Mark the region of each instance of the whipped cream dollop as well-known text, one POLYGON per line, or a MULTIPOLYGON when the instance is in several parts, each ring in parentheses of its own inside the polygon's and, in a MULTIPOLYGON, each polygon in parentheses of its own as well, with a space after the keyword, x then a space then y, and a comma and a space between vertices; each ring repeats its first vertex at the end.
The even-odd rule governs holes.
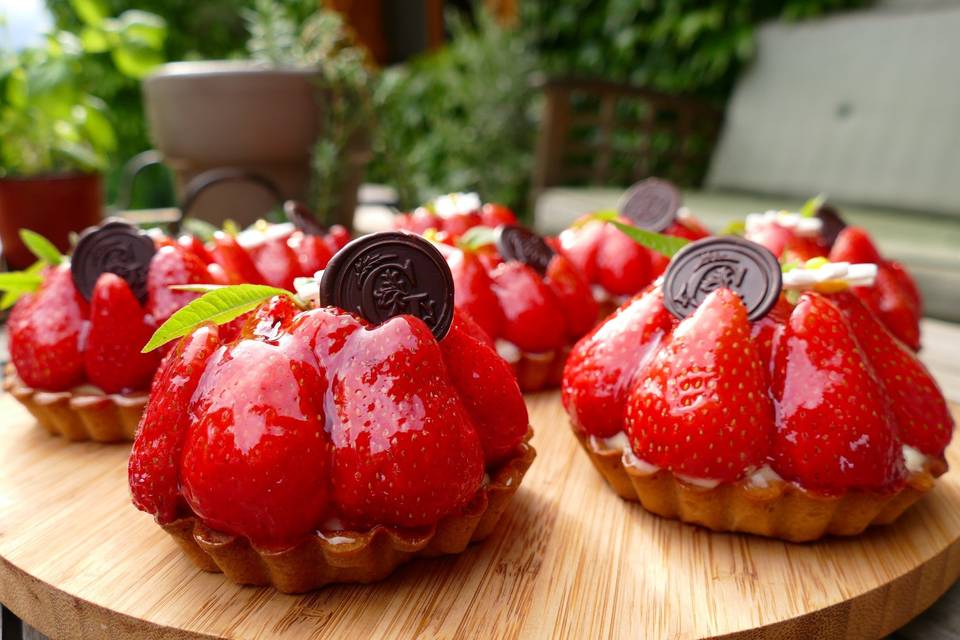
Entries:
POLYGON ((322 270, 317 272, 311 277, 298 277, 294 279, 294 290, 297 296, 307 304, 315 306, 321 306, 319 285, 323 272, 322 270))
POLYGON ((769 210, 762 213, 751 213, 746 216, 745 225, 747 233, 757 232, 765 226, 771 224, 775 224, 792 230, 800 237, 816 237, 821 231, 823 224, 819 218, 804 216, 800 214, 783 210, 769 210))
POLYGON ((256 246, 266 241, 285 237, 293 233, 297 228, 291 223, 286 223, 270 224, 263 221, 258 221, 257 223, 239 233, 236 237, 237 242, 244 247, 251 247, 256 246))
POLYGON ((856 286, 869 286, 873 284, 877 274, 877 265, 868 263, 828 262, 815 263, 816 258, 809 266, 802 266, 790 270, 782 274, 783 288, 791 290, 830 289, 844 288, 856 286))
POLYGON ((924 471, 928 460, 927 456, 918 450, 908 445, 902 445, 902 452, 905 468, 912 473, 919 473, 924 471))
POLYGON ((451 193, 437 197, 431 203, 431 207, 436 214, 442 217, 452 216, 458 214, 465 214, 479 210, 482 206, 482 201, 477 193, 461 193, 451 193))

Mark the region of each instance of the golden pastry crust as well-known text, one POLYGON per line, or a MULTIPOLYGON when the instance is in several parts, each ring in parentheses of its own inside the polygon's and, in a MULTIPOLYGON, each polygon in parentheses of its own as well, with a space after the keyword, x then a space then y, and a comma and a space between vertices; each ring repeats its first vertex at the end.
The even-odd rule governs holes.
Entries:
POLYGON ((761 487, 743 480, 733 483, 722 483, 712 488, 699 487, 684 481, 665 468, 650 472, 624 464, 622 450, 606 448, 596 440, 573 429, 580 443, 594 465, 617 494, 627 500, 639 502, 645 509, 660 516, 702 526, 712 530, 744 532, 796 542, 812 541, 827 535, 858 535, 870 525, 891 523, 933 487, 935 478, 946 472, 946 462, 932 459, 920 472, 912 473, 905 484, 896 491, 884 493, 850 490, 838 496, 824 496, 810 492, 792 483, 777 479, 761 487))
POLYGON ((278 551, 257 549, 247 539, 213 531, 192 515, 162 526, 198 567, 208 572, 222 572, 233 582, 250 585, 270 585, 284 593, 301 593, 334 583, 368 583, 383 579, 398 566, 416 556, 432 556, 461 553, 471 542, 483 540, 492 532, 536 455, 528 437, 513 456, 493 469, 489 480, 461 513, 446 517, 434 526, 413 530, 379 526, 364 532, 346 531, 320 531, 293 547, 278 551))
POLYGON ((552 352, 531 354, 531 353, 521 352, 519 360, 510 363, 517 378, 521 392, 527 393, 560 387, 565 363, 571 347, 567 346, 552 352))
POLYGON ((105 394, 94 391, 75 390, 60 392, 49 392, 28 387, 18 376, 10 364, 4 374, 3 388, 27 408, 41 426, 50 433, 75 442, 91 440, 104 443, 130 441, 134 439, 139 421, 148 400, 148 392, 132 394, 105 394))

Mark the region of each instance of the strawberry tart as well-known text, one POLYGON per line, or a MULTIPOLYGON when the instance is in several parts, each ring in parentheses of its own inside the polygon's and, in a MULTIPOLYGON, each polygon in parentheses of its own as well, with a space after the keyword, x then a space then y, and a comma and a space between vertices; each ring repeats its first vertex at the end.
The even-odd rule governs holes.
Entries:
POLYGON ((300 295, 269 298, 248 317, 237 336, 222 336, 221 327, 203 323, 177 343, 159 370, 129 461, 129 481, 135 506, 151 514, 201 569, 221 572, 241 584, 270 584, 283 592, 302 592, 334 582, 368 582, 381 579, 410 557, 455 553, 490 534, 534 457, 525 405, 513 376, 484 333, 469 319, 454 311, 451 274, 440 253, 425 239, 401 232, 385 232, 356 239, 335 256, 313 288, 299 281, 300 295), (319 299, 319 305, 306 305, 303 300, 319 299))
POLYGON ((394 218, 394 228, 422 235, 429 232, 439 241, 455 240, 472 228, 479 226, 493 227, 517 224, 517 217, 507 206, 493 203, 483 203, 477 193, 451 193, 439 197, 409 213, 400 214, 394 218))
POLYGON ((890 332, 915 351, 920 349, 920 319, 922 315, 922 299, 915 281, 900 263, 886 259, 881 255, 868 233, 863 228, 847 225, 834 207, 824 203, 808 203, 809 215, 779 211, 771 211, 748 215, 745 222, 745 237, 766 247, 785 263, 790 264, 827 256, 831 262, 870 263, 877 265, 877 275, 872 285, 853 287, 852 291, 885 325, 890 332))
MULTIPOLYGON (((669 259, 635 242, 613 224, 594 215, 585 215, 558 236, 559 248, 589 282, 598 305, 601 318, 606 317, 631 296, 641 291, 665 270, 669 259)), ((637 183, 625 192, 618 207, 619 222, 641 229, 693 240, 704 238, 710 234, 681 203, 680 191, 671 183, 657 178, 650 178, 637 183)))
POLYGON ((573 343, 591 329, 597 322, 597 307, 588 285, 565 255, 540 236, 518 225, 508 225, 495 228, 476 227, 453 243, 436 242, 437 248, 444 254, 453 274, 456 307, 471 317, 494 341, 498 352, 513 368, 522 391, 527 392, 559 386, 564 361, 573 343))
POLYGON ((292 287, 292 278, 321 269, 339 245, 346 243, 345 230, 334 230, 323 236, 305 232, 290 225, 267 225, 241 234, 239 239, 222 232, 206 245, 194 236, 184 235, 176 239, 158 234, 149 234, 123 221, 113 219, 83 232, 70 259, 43 269, 39 289, 22 297, 12 309, 8 324, 11 365, 5 375, 4 388, 25 405, 45 429, 70 440, 131 441, 147 398, 150 382, 160 363, 161 354, 140 352, 157 327, 199 294, 170 288, 174 285, 256 282, 292 287))
POLYGON ((598 470, 618 494, 656 514, 722 531, 742 531, 796 541, 812 540, 828 534, 853 536, 872 524, 890 523, 925 493, 947 468, 944 454, 955 425, 940 389, 912 351, 890 333, 852 290, 868 284, 879 270, 874 264, 826 263, 783 273, 773 253, 742 238, 709 238, 689 245, 674 256, 664 278, 626 304, 574 347, 563 375, 563 401, 578 439, 598 470))

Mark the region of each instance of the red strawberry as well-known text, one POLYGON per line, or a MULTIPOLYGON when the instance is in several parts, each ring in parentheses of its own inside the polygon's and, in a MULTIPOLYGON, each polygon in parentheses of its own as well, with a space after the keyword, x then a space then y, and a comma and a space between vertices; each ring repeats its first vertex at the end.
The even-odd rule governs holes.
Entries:
POLYGON ((598 309, 590 287, 575 269, 572 264, 564 255, 558 253, 550 260, 545 277, 545 283, 554 294, 562 309, 566 320, 566 326, 568 337, 575 340, 590 330, 597 323, 598 309))
POLYGON ((497 338, 505 321, 498 299, 492 290, 492 282, 478 256, 473 251, 449 248, 444 244, 442 250, 453 275, 456 307, 464 311, 492 338, 497 338))
POLYGON ((208 359, 218 345, 218 329, 212 325, 206 325, 180 340, 164 360, 153 382, 151 396, 140 422, 128 465, 128 474, 134 504, 140 509, 154 515, 161 524, 172 521, 178 516, 180 502, 179 471, 182 448, 189 422, 186 410, 208 359))
POLYGON ((157 328, 152 316, 147 316, 124 279, 114 273, 103 273, 98 278, 90 303, 90 328, 84 351, 84 365, 88 380, 108 393, 147 388, 160 361, 159 352, 144 354, 140 352, 157 328))
POLYGON ((900 263, 892 260, 887 260, 885 266, 891 277, 898 284, 900 288, 907 296, 917 310, 922 309, 923 305, 921 293, 916 283, 912 277, 900 263))
POLYGON ((558 236, 559 248, 572 263, 578 272, 591 283, 596 281, 595 266, 597 252, 605 236, 605 230, 608 225, 596 220, 590 220, 581 218, 558 236))
POLYGON ((751 335, 758 350, 758 354, 763 365, 764 374, 769 382, 773 371, 773 347, 779 339, 780 335, 785 328, 793 309, 793 305, 788 302, 782 293, 775 306, 764 316, 756 321, 752 322, 751 335))
POLYGON ((264 277, 257 269, 249 254, 239 245, 234 237, 226 233, 218 231, 215 235, 212 248, 210 252, 216 263, 222 267, 230 282, 237 284, 243 283, 266 284, 264 277))
POLYGON ((612 225, 605 225, 604 236, 596 255, 596 271, 598 283, 609 292, 615 295, 631 295, 643 289, 653 278, 650 269, 649 252, 612 225))
POLYGON ((177 244, 181 247, 192 253, 206 264, 213 262, 213 258, 207 250, 203 243, 198 237, 187 234, 183 234, 177 240, 177 244))
POLYGON ((24 383, 34 388, 52 391, 66 390, 83 383, 83 359, 80 349, 81 338, 89 311, 87 303, 75 289, 69 266, 65 264, 45 270, 43 286, 34 294, 28 294, 18 301, 11 313, 8 322, 10 356, 19 376, 24 383))
POLYGON ((878 250, 867 232, 859 227, 847 226, 839 233, 829 255, 830 260, 834 262, 866 263, 881 264, 883 260, 878 250))
POLYGON ((693 241, 705 238, 711 235, 709 231, 697 220, 691 217, 687 217, 682 220, 678 219, 669 227, 664 232, 665 234, 686 239, 693 241))
POLYGON ((497 462, 515 450, 528 430, 529 421, 527 410, 511 367, 484 341, 471 337, 481 330, 466 316, 456 314, 451 329, 440 343, 441 350, 448 374, 473 422, 483 448, 485 460, 488 465, 497 462))
POLYGON ((633 452, 642 460, 694 478, 730 481, 740 478, 748 468, 765 464, 773 431, 773 411, 757 350, 751 338, 747 311, 738 295, 727 289, 718 289, 709 295, 692 315, 678 325, 667 343, 638 375, 627 402, 625 424, 633 452))
POLYGON ((333 254, 330 248, 323 238, 298 232, 289 237, 288 244, 295 254, 299 264, 299 275, 306 276, 313 276, 316 272, 325 268, 333 254))
POLYGON ((783 255, 787 247, 793 243, 797 238, 796 234, 792 229, 785 226, 774 221, 764 221, 764 222, 751 225, 745 237, 749 240, 765 247, 775 255, 779 257, 783 255))
POLYGON ((565 365, 562 390, 563 402, 576 427, 585 433, 603 438, 612 436, 623 429, 624 408, 627 392, 631 386, 634 374, 659 345, 664 336, 676 322, 663 305, 661 289, 656 288, 631 300, 575 345, 565 365))
POLYGON ((331 316, 331 331, 328 337, 321 328, 317 337, 317 356, 328 372, 335 416, 328 416, 330 435, 334 448, 332 478, 335 505, 350 523, 366 526, 380 524, 410 527, 429 525, 462 508, 477 492, 484 473, 483 452, 479 438, 461 401, 447 378, 438 343, 423 322, 410 316, 399 316, 373 328, 355 329, 340 352, 326 353, 330 347, 341 345, 342 321, 326 309, 318 310, 331 316))
POLYGON ((195 513, 207 524, 217 530, 249 538, 256 545, 269 548, 284 548, 316 530, 330 511, 330 442, 324 428, 326 422, 324 398, 328 383, 305 339, 287 333, 274 343, 243 339, 214 353, 189 405, 192 422, 183 451, 181 473, 183 496, 195 513))
POLYGON ((853 291, 879 318, 891 332, 913 350, 917 351, 920 347, 920 311, 914 304, 909 292, 903 289, 886 265, 879 265, 875 283, 870 287, 856 287, 853 291))
POLYGON ((215 281, 216 276, 211 275, 203 261, 194 254, 177 245, 163 247, 153 257, 149 268, 147 281, 148 291, 147 310, 160 325, 175 312, 200 295, 200 294, 170 289, 170 285, 191 284, 222 284, 215 281))
POLYGON ((843 313, 849 323, 858 343, 866 354, 883 387, 884 394, 887 398, 897 422, 900 439, 906 444, 934 457, 941 457, 952 436, 954 422, 943 395, 933 378, 912 352, 895 339, 867 308, 854 296, 849 293, 840 293, 830 298, 843 313))
POLYGON ((807 489, 827 493, 842 492, 848 488, 880 490, 889 488, 903 477, 904 471, 899 441, 896 436, 896 425, 884 395, 884 390, 840 311, 824 296, 806 292, 801 297, 775 350, 774 396, 776 401, 777 433, 771 455, 774 470, 787 480, 794 481, 807 489))
POLYGON ((298 256, 288 244, 288 235, 271 236, 268 231, 262 239, 243 247, 251 258, 257 270, 262 276, 266 284, 276 287, 293 290, 293 280, 302 274, 298 256))
POLYGON ((513 211, 504 205, 492 203, 485 203, 480 210, 480 224, 488 227, 495 228, 502 225, 512 225, 517 224, 517 218, 513 211))
POLYGON ((481 224, 481 219, 479 214, 475 212, 469 213, 457 213, 441 218, 442 222, 441 229, 454 238, 460 237, 470 229, 481 224))
POLYGON ((334 254, 346 245, 351 239, 350 233, 348 229, 341 225, 335 225, 329 228, 328 233, 324 238, 332 254, 334 254))
POLYGON ((548 352, 562 347, 566 340, 567 330, 560 304, 553 293, 545 284, 539 274, 526 264, 511 261, 501 264, 490 273, 493 284, 493 291, 504 314, 505 321, 501 331, 501 337, 517 345, 521 350, 529 352, 548 352))

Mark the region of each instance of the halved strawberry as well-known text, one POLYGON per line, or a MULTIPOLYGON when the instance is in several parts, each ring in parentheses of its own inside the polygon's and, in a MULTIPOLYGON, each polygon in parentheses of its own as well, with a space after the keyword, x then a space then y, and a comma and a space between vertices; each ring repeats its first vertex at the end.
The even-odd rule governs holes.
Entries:
POLYGON ((934 379, 914 354, 895 338, 855 296, 847 292, 830 296, 831 301, 841 310, 849 323, 856 339, 867 356, 882 385, 897 422, 899 437, 903 442, 930 456, 941 457, 952 436, 954 422, 943 395, 934 379))
POLYGON ((663 305, 661 289, 657 288, 632 299, 575 345, 565 365, 562 390, 563 403, 575 426, 585 433, 603 438, 612 436, 623 429, 625 402, 636 371, 641 368, 676 322, 663 305))
POLYGON ((892 488, 905 474, 895 421, 880 382, 839 309, 826 298, 816 293, 806 293, 801 296, 775 349, 774 395, 776 402, 777 433, 771 455, 774 470, 787 480, 794 481, 806 489, 829 494, 851 489, 883 490, 892 488))
POLYGON ((453 277, 456 307, 467 312, 476 323, 492 338, 498 337, 505 320, 498 300, 492 289, 492 282, 476 253, 468 249, 450 248, 446 245, 442 245, 441 251, 445 256, 453 277))
POLYGON ((268 548, 285 548, 320 527, 330 510, 330 441, 325 430, 326 420, 324 398, 328 383, 323 371, 319 369, 307 339, 286 334, 272 343, 261 339, 243 339, 217 351, 210 359, 195 392, 190 407, 192 421, 182 455, 181 478, 184 499, 204 522, 217 530, 249 538, 256 545, 268 548))
POLYGON ((483 448, 485 461, 489 465, 499 461, 514 451, 528 430, 529 422, 527 410, 511 367, 484 341, 472 337, 481 329, 466 316, 457 313, 450 331, 439 343, 448 374, 473 422, 483 448))
POLYGON ((187 408, 207 362, 219 343, 218 331, 215 325, 205 325, 181 339, 165 358, 152 384, 152 393, 140 422, 128 465, 128 475, 134 504, 141 510, 153 514, 162 525, 177 518, 181 511, 179 472, 182 448, 189 422, 187 408))
POLYGON ((489 274, 493 282, 492 289, 504 314, 504 323, 500 332, 501 337, 517 345, 521 350, 529 352, 548 352, 562 347, 566 343, 567 328, 559 302, 554 294, 545 284, 539 274, 526 264, 512 261, 500 264, 489 274))
POLYGON ((574 340, 585 334, 596 324, 598 313, 597 303, 593 297, 590 286, 575 269, 570 261, 562 254, 556 253, 549 263, 545 276, 544 282, 554 294, 566 318, 566 327, 568 338, 574 340))
POLYGON ((51 391, 62 391, 81 384, 84 376, 81 340, 89 312, 87 303, 75 289, 69 265, 64 264, 44 270, 43 283, 39 290, 20 299, 11 312, 8 322, 10 356, 19 377, 30 387, 51 391))
POLYGON ((615 295, 631 295, 639 291, 655 277, 651 274, 649 251, 634 241, 614 226, 609 224, 605 226, 603 238, 595 258, 596 277, 599 284, 609 292, 615 295))
POLYGON ((480 223, 485 226, 493 228, 503 225, 513 225, 518 223, 517 218, 513 211, 504 205, 493 203, 485 203, 480 210, 480 223))
POLYGON ((84 351, 84 366, 88 380, 108 393, 147 388, 160 362, 160 352, 140 353, 156 329, 156 322, 143 310, 124 279, 114 273, 102 273, 96 282, 90 304, 90 327, 84 351))
POLYGON ((303 275, 298 256, 288 244, 289 234, 271 236, 269 231, 264 233, 264 237, 243 247, 252 260, 257 272, 261 274, 266 284, 276 287, 293 290, 293 282, 296 277, 303 275))
POLYGON ((829 255, 831 261, 835 262, 866 263, 880 264, 884 262, 877 248, 868 233, 862 227, 846 226, 838 235, 829 255))
POLYGON ((328 416, 330 436, 334 447, 332 476, 333 496, 337 508, 349 523, 362 526, 380 524, 410 527, 429 525, 465 506, 476 494, 484 473, 482 444, 467 412, 447 378, 441 352, 430 330, 419 319, 400 315, 376 327, 353 330, 337 353, 325 353, 331 345, 341 345, 342 321, 325 309, 320 311, 331 316, 331 334, 317 336, 317 355, 328 375, 335 416, 328 416))
POLYGON ((297 231, 287 241, 289 246, 296 255, 299 265, 300 276, 313 276, 316 272, 325 268, 333 254, 327 242, 321 237, 307 234, 297 231))
POLYGON ((221 266, 231 283, 239 284, 243 283, 266 284, 264 277, 257 269, 249 254, 238 243, 234 237, 224 232, 218 231, 215 235, 210 253, 216 263, 221 266))
POLYGON ((194 254, 178 245, 162 247, 152 258, 147 277, 148 297, 146 308, 158 324, 163 323, 175 312, 197 297, 201 294, 170 289, 170 285, 203 284, 226 284, 217 280, 217 276, 211 273, 204 262, 194 254))
POLYGON ((598 220, 592 220, 587 217, 578 220, 570 227, 562 231, 558 237, 559 249, 573 264, 576 269, 587 281, 592 283, 596 281, 596 257, 605 236, 605 230, 608 225, 598 220))
POLYGON ((730 481, 741 477, 746 470, 766 463, 773 431, 773 407, 768 395, 759 355, 750 334, 751 329, 746 310, 739 296, 729 289, 717 289, 706 298, 693 314, 678 325, 666 344, 638 375, 627 400, 625 426, 634 453, 643 460, 693 478, 730 481))

